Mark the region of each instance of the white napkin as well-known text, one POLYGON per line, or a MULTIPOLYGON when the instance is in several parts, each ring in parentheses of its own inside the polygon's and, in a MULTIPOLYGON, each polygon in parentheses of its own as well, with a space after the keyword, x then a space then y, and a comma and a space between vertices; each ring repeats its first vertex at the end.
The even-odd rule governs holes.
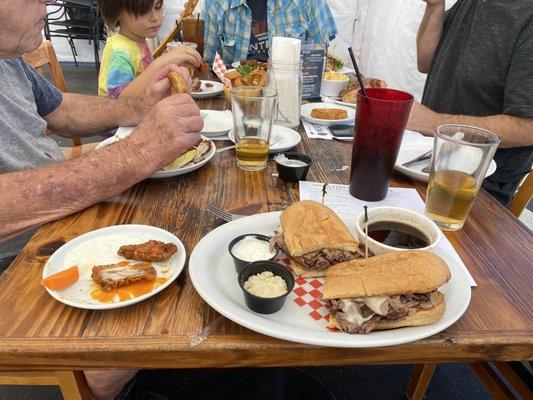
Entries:
POLYGON ((273 71, 270 71, 270 79, 275 82, 269 82, 269 86, 277 91, 278 95, 278 113, 276 122, 282 125, 294 127, 299 125, 301 97, 301 82, 298 78, 299 76, 301 41, 297 39, 282 37, 273 37, 272 43, 270 60, 273 71))

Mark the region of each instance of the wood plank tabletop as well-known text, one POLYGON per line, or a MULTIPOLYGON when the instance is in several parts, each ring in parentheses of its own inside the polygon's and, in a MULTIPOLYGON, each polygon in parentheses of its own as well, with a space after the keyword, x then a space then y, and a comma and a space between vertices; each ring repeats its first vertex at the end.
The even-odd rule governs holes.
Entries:
MULTIPOLYGON (((479 285, 472 290, 471 304, 462 318, 448 329, 432 337, 409 344, 382 348, 344 349, 310 346, 271 338, 246 329, 222 317, 204 302, 194 290, 187 271, 161 293, 137 305, 109 311, 89 311, 66 306, 53 299, 40 284, 42 269, 47 257, 46 245, 56 241, 64 242, 95 229, 112 225, 133 223, 157 226, 175 234, 184 242, 188 256, 201 238, 223 222, 205 211, 210 203, 233 212, 247 214, 281 210, 299 199, 297 184, 280 181, 275 175, 275 165, 270 158, 266 171, 251 173, 236 168, 234 151, 225 151, 215 156, 208 165, 190 174, 168 179, 143 181, 122 194, 75 214, 43 226, 0 279, 0 370, 24 369, 153 368, 376 364, 493 360, 531 360, 533 352, 532 286, 533 234, 526 227, 484 191, 480 192, 463 230, 446 234, 479 285), (204 342, 194 346, 189 335, 213 328, 204 342)), ((350 164, 351 143, 307 139, 302 132, 302 142, 296 149, 311 156, 314 162, 307 180, 343 184, 348 184, 349 170, 341 168, 350 164)), ((391 186, 415 187, 424 198, 426 185, 395 174, 391 186)), ((202 109, 224 109, 228 106, 222 95, 214 99, 200 102, 202 109)), ((217 148, 230 144, 218 141, 217 148)))

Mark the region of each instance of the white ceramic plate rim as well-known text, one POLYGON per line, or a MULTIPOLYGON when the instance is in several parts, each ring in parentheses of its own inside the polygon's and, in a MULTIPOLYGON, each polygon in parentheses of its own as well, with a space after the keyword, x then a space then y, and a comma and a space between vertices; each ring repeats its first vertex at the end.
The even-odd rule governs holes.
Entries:
POLYGON ((169 277, 167 281, 150 292, 136 298, 117 303, 103 303, 100 305, 96 304, 80 303, 61 297, 58 292, 45 288, 50 295, 58 301, 67 305, 78 308, 97 310, 104 310, 120 308, 135 304, 155 295, 163 290, 176 280, 183 270, 186 259, 186 250, 181 240, 171 233, 163 229, 147 225, 131 224, 129 225, 118 225, 102 228, 85 233, 67 242, 53 253, 47 261, 43 269, 42 274, 43 279, 48 276, 47 272, 52 264, 61 264, 61 259, 72 249, 78 246, 84 242, 98 237, 111 234, 130 233, 137 231, 154 232, 158 234, 158 239, 166 238, 165 240, 176 244, 178 249, 176 265, 174 273, 169 277))
POLYGON ((208 138, 202 135, 202 138, 210 142, 211 147, 208 153, 204 159, 197 163, 192 165, 187 166, 177 169, 164 170, 158 171, 151 176, 150 178, 156 179, 163 178, 178 176, 183 175, 196 170, 200 168, 207 163, 212 159, 216 152, 216 147, 212 141, 208 138))
POLYGON ((218 95, 223 92, 224 85, 222 83, 215 81, 205 80, 201 80, 201 88, 204 90, 201 92, 192 92, 191 95, 192 98, 197 99, 207 98, 214 97, 218 95), (214 86, 211 88, 206 88, 205 85, 206 83, 210 83, 214 86))
MULTIPOLYGON (((269 336, 294 342, 321 346, 355 348, 388 346, 410 342, 431 336, 449 327, 461 317, 469 305, 471 294, 471 289, 461 268, 449 255, 440 250, 435 253, 444 257, 450 268, 452 275, 451 281, 440 289, 447 294, 447 310, 440 320, 431 325, 373 332, 366 335, 354 335, 338 332, 331 332, 317 325, 310 329, 289 325, 276 321, 276 315, 281 316, 288 304, 277 313, 264 316, 253 312, 246 308, 242 296, 238 306, 233 300, 224 296, 224 291, 217 286, 216 275, 212 268, 223 268, 222 274, 234 274, 234 288, 225 287, 224 290, 241 291, 237 282, 237 276, 230 256, 221 258, 223 264, 215 265, 206 260, 214 254, 218 257, 227 251, 227 245, 237 235, 247 233, 259 233, 268 234, 278 226, 280 212, 272 212, 242 218, 222 225, 205 236, 192 251, 189 262, 189 274, 194 287, 203 299, 218 312, 233 321, 249 329, 269 336)), ((293 302, 294 293, 290 293, 286 302, 293 302)), ((352 215, 348 219, 341 217, 345 223, 355 219, 352 215)), ((303 310, 299 310, 302 318, 308 318, 303 310)), ((287 315, 293 315, 287 310, 287 315)))
MULTIPOLYGON (((403 144, 401 146, 397 160, 395 165, 395 169, 407 176, 420 181, 427 182, 429 178, 429 174, 421 172, 411 168, 402 166, 402 163, 407 161, 400 162, 398 159, 402 151, 406 151, 412 149, 419 149, 420 155, 421 155, 433 148, 433 141, 424 140, 427 138, 422 138, 421 140, 411 141, 409 143, 403 144)), ((497 165, 494 159, 490 163, 489 167, 485 176, 485 178, 493 174, 497 170, 497 165)))
MULTIPOLYGON (((280 130, 279 134, 284 135, 284 138, 269 148, 269 154, 275 154, 289 150, 297 146, 301 142, 301 138, 300 134, 296 131, 290 128, 279 125, 274 125, 272 130, 271 136, 274 135, 274 129, 278 129, 280 130)), ((235 144, 235 137, 234 130, 232 129, 228 132, 228 136, 231 141, 235 144)))
POLYGON ((340 105, 336 104, 324 103, 309 103, 302 105, 301 110, 301 115, 302 119, 314 124, 329 126, 333 125, 337 125, 352 124, 355 118, 355 112, 354 108, 340 105), (340 120, 330 120, 318 119, 311 117, 311 111, 315 108, 333 108, 342 109, 346 110, 348 114, 348 118, 340 120))

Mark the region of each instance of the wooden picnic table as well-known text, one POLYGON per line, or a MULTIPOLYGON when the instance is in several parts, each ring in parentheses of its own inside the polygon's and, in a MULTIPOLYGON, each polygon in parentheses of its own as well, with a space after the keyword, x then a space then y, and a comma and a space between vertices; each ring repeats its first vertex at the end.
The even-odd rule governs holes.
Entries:
MULTIPOLYGON (((107 311, 91 311, 67 306, 53 299, 40 284, 42 269, 47 259, 46 244, 57 241, 67 241, 92 230, 118 224, 145 224, 159 227, 175 234, 183 241, 189 255, 201 238, 223 222, 205 211, 210 203, 236 213, 249 214, 281 210, 299 199, 297 184, 280 181, 275 175, 275 163, 270 159, 266 170, 252 173, 239 170, 236 165, 234 151, 226 151, 214 156, 210 163, 193 173, 173 178, 143 181, 123 193, 80 212, 42 226, 0 279, 0 370, 68 370, 115 368, 174 368, 300 366, 478 361, 483 360, 531 360, 533 351, 533 306, 531 269, 533 257, 532 232, 485 192, 481 191, 462 231, 445 233, 479 285, 473 289, 470 306, 462 318, 448 329, 434 336, 412 343, 390 347, 351 349, 319 347, 279 340, 256 333, 224 318, 202 343, 192 347, 188 334, 200 332, 219 318, 219 314, 204 302, 194 289, 187 270, 169 287, 154 297, 133 306, 107 311)), ((313 164, 308 176, 311 181, 348 184, 349 170, 341 167, 350 165, 351 143, 308 139, 302 129, 302 140, 297 150, 312 156, 313 164)), ((396 174, 390 185, 400 187, 414 187, 425 198, 426 185, 396 174)), ((226 99, 222 96, 200 102, 200 107, 210 109, 227 109, 226 99)), ((228 146, 229 142, 216 141, 217 147, 228 146)))

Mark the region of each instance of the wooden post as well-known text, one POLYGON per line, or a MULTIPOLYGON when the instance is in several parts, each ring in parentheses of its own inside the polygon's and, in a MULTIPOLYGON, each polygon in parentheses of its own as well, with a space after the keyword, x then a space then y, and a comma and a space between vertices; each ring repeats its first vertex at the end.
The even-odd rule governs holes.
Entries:
POLYGON ((90 392, 86 383, 85 377, 82 371, 59 371, 55 372, 56 378, 60 387, 64 400, 91 400, 92 398, 90 392))

